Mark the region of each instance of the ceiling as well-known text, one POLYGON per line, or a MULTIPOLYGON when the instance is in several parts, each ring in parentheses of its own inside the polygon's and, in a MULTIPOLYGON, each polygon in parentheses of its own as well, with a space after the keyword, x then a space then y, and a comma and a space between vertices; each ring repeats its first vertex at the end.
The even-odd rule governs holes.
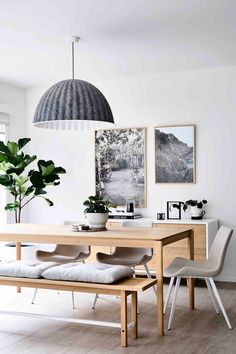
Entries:
POLYGON ((204 69, 236 65, 236 0, 230 0, 0 0, 0 80, 16 84, 25 87, 47 84, 71 77, 71 70, 70 45, 66 38, 72 35, 78 35, 82 38, 76 49, 76 77, 90 81, 104 79, 110 79, 127 75, 146 75, 164 71, 176 71, 204 69))

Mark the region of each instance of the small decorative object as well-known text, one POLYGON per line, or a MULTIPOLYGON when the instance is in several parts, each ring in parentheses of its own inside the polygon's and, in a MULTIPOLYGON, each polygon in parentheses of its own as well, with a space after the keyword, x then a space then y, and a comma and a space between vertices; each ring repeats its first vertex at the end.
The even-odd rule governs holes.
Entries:
POLYGON ((165 213, 164 213, 160 212, 162 213, 157 213, 157 220, 165 220, 165 213))
POLYGON ((96 194, 102 196, 106 199, 120 206, 125 206, 127 200, 135 200, 135 207, 146 207, 146 128, 128 128, 124 129, 101 130, 95 131, 95 164, 96 186, 96 194))
POLYGON ((131 213, 135 212, 134 211, 134 202, 132 201, 128 201, 126 204, 126 212, 131 213))
POLYGON ((155 127, 155 183, 195 183, 195 125, 190 125, 188 126, 177 126, 155 127))
POLYGON ((205 214, 206 213, 203 209, 204 205, 207 204, 207 200, 203 199, 202 201, 192 200, 188 200, 185 202, 179 202, 178 204, 176 203, 173 207, 178 209, 181 210, 181 206, 183 207, 184 213, 190 206, 191 218, 193 220, 201 220, 205 214))
POLYGON ((109 207, 116 207, 116 205, 112 204, 108 201, 104 200, 102 196, 94 195, 96 196, 91 196, 86 200, 84 201, 83 205, 86 207, 84 211, 88 220, 89 226, 92 228, 97 228, 95 229, 104 228, 108 219, 109 207))
POLYGON ((74 224, 72 225, 71 226, 71 231, 76 232, 81 231, 85 231, 89 230, 89 226, 84 224, 74 224))
POLYGON ((167 201, 167 219, 178 220, 182 219, 181 218, 181 202, 177 201, 167 201), (179 207, 176 206, 178 205, 179 207))
POLYGON ((31 169, 27 172, 30 164, 38 158, 35 155, 31 156, 22 152, 22 148, 32 140, 29 138, 23 138, 18 140, 18 142, 12 142, 8 141, 6 144, 0 140, 0 184, 6 188, 13 197, 13 201, 6 204, 5 209, 6 210, 15 212, 15 222, 20 224, 21 220, 22 209, 35 198, 42 198, 47 202, 49 206, 53 206, 53 202, 44 196, 48 193, 44 190, 49 186, 56 186, 60 184, 60 179, 59 174, 63 174, 66 173, 65 169, 61 167, 56 167, 53 161, 38 160, 36 169, 31 169))
POLYGON ((81 39, 78 37, 71 37, 72 63, 72 78, 58 82, 48 89, 41 98, 36 109, 33 122, 34 126, 41 128, 54 129, 64 129, 71 130, 87 128, 103 128, 115 123, 114 121, 111 109, 105 97, 97 88, 87 81, 75 79, 74 71, 74 44, 81 39))

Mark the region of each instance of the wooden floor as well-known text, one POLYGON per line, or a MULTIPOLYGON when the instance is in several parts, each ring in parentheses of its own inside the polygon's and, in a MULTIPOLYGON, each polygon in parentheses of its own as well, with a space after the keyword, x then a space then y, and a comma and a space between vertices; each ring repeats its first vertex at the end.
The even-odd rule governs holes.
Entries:
MULTIPOLYGON (((187 289, 185 285, 181 286, 172 331, 166 331, 165 337, 161 338, 156 336, 156 315, 153 305, 155 301, 154 293, 151 289, 139 297, 140 308, 139 323, 139 340, 129 339, 129 348, 121 348, 119 330, 110 328, 94 327, 78 325, 39 319, 22 318, 10 316, 0 316, 0 354, 83 354, 87 353, 94 354, 126 353, 145 354, 152 354, 156 353, 163 354, 205 354, 236 354, 236 284, 220 283, 219 290, 234 329, 230 331, 227 327, 222 315, 216 315, 205 287, 198 286, 196 290, 196 310, 192 311, 188 309, 187 289)), ((0 287, 0 302, 2 310, 28 311, 33 312, 48 313, 56 315, 112 321, 119 321, 119 303, 117 298, 104 296, 98 301, 96 311, 92 310, 93 294, 75 294, 76 310, 71 309, 71 294, 62 292, 58 295, 55 291, 39 290, 35 305, 30 304, 33 293, 33 289, 23 289, 22 294, 16 294, 15 289, 8 287, 0 287)))

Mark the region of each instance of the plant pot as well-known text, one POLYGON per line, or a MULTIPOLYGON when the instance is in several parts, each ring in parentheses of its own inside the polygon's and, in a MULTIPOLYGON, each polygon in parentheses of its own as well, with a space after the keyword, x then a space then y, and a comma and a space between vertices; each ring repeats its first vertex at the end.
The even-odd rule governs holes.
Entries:
POLYGON ((92 228, 104 228, 108 219, 108 213, 87 213, 86 215, 88 222, 89 226, 92 228))
POLYGON ((191 206, 190 208, 191 214, 191 218, 193 218, 202 219, 205 214, 205 211, 201 208, 196 207, 198 206, 191 206))

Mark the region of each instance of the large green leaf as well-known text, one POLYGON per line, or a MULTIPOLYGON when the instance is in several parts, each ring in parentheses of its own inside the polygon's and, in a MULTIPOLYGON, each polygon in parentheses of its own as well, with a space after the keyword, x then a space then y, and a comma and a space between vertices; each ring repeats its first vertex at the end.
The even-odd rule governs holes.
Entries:
POLYGON ((0 175, 0 184, 7 187, 12 185, 12 177, 8 175, 0 175))
POLYGON ((57 174, 53 174, 52 172, 52 174, 45 176, 44 179, 45 183, 49 184, 54 182, 60 179, 60 178, 57 174))
POLYGON ((43 200, 44 198, 45 200, 48 204, 49 206, 53 206, 54 205, 52 201, 50 199, 43 197, 42 196, 43 200))
POLYGON ((6 204, 5 209, 6 210, 13 211, 18 209, 20 205, 19 204, 18 202, 14 203, 10 203, 6 204))
POLYGON ((9 154, 9 151, 7 147, 2 140, 1 142, 0 140, 0 152, 2 153, 9 154))
POLYGON ((12 142, 8 141, 7 144, 8 149, 9 151, 12 155, 16 155, 19 150, 18 144, 16 142, 12 142))
POLYGON ((39 171, 43 174, 41 175, 46 176, 50 174, 54 171, 55 166, 53 162, 54 161, 48 160, 50 161, 40 160, 38 161, 38 165, 39 171))
POLYGON ((24 171, 24 167, 19 168, 16 167, 10 168, 5 172, 10 175, 11 174, 15 174, 19 176, 20 176, 23 171, 24 171))
POLYGON ((11 163, 3 161, 3 162, 0 163, 0 171, 6 173, 7 170, 14 167, 11 163))
POLYGON ((30 180, 32 184, 35 188, 45 188, 46 185, 45 184, 43 180, 43 178, 42 174, 38 171, 33 171, 30 177, 30 180))
POLYGON ((25 192, 24 195, 27 196, 34 192, 35 188, 33 186, 29 186, 25 192))
POLYGON ((20 150, 30 141, 32 140, 29 138, 22 138, 18 140, 18 144, 19 150, 20 150))
POLYGON ((34 193, 36 196, 44 194, 48 193, 44 190, 39 188, 36 188, 34 193))
POLYGON ((57 174, 65 174, 66 172, 66 170, 64 168, 60 167, 55 167, 53 172, 57 174))

